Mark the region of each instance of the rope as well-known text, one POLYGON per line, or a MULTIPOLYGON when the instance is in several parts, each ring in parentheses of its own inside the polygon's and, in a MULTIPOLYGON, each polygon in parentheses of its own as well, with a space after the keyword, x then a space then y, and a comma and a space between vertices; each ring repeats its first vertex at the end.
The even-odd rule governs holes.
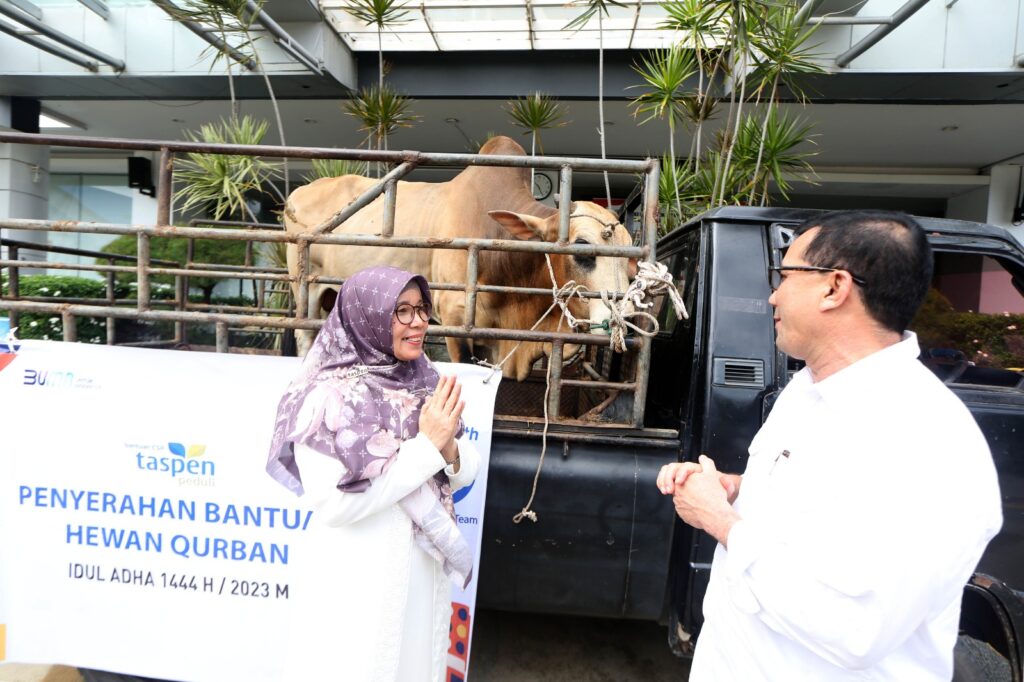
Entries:
POLYGON ((625 336, 627 328, 645 337, 652 337, 659 332, 660 326, 655 316, 647 312, 654 304, 654 300, 645 300, 667 291, 678 320, 689 317, 682 299, 666 266, 660 263, 639 262, 636 276, 617 305, 610 298, 607 291, 600 291, 601 298, 611 313, 610 330, 611 336, 610 343, 615 352, 626 352, 625 336), (653 329, 649 331, 638 326, 629 321, 637 318, 648 319, 652 324, 653 329), (626 312, 626 307, 632 303, 634 312, 626 312))
MULTIPOLYGON (((564 285, 558 288, 549 254, 544 254, 552 284, 552 290, 553 302, 534 324, 530 327, 529 331, 535 330, 556 307, 560 307, 564 317, 573 328, 589 322, 585 320, 581 321, 573 315, 569 309, 569 301, 574 296, 579 296, 580 292, 588 289, 574 280, 570 280, 564 285)), ((520 341, 497 363, 493 365, 484 361, 478 361, 481 365, 489 367, 496 372, 502 369, 504 365, 525 341, 520 341)), ((557 329, 561 329, 561 318, 557 329)))
MULTIPOLYGON (((513 522, 518 525, 525 517, 535 523, 538 519, 537 513, 530 508, 534 500, 547 449, 547 440, 550 423, 549 408, 549 398, 551 387, 551 370, 552 364, 549 357, 546 375, 546 385, 543 402, 544 427, 542 433, 542 447, 532 486, 530 497, 521 511, 513 516, 513 522)), ((537 326, 557 306, 561 308, 563 315, 559 319, 556 331, 561 331, 563 317, 574 328, 582 323, 569 311, 569 302, 572 296, 578 296, 586 287, 571 280, 559 289, 549 255, 545 254, 548 269, 552 284, 553 303, 538 321, 531 330, 537 326)), ((499 364, 503 364, 521 344, 517 344, 499 364)))
MULTIPOLYGON (((689 318, 684 303, 665 264, 642 262, 638 264, 637 276, 627 289, 623 297, 617 304, 605 290, 600 291, 601 299, 610 311, 611 319, 608 324, 611 334, 610 344, 616 352, 626 352, 625 332, 627 328, 647 337, 656 335, 660 328, 657 319, 648 311, 655 303, 644 299, 664 292, 668 293, 678 319, 689 318), (649 319, 653 326, 653 331, 648 331, 629 321, 637 318, 649 319), (634 309, 631 313, 625 310, 630 304, 634 309)), ((590 320, 580 320, 573 315, 568 306, 572 298, 588 288, 572 280, 559 288, 549 254, 544 254, 552 284, 553 303, 529 330, 535 330, 557 306, 562 310, 556 330, 561 331, 563 319, 573 328, 591 324, 590 320)), ((551 362, 549 358, 547 369, 543 406, 544 426, 542 433, 542 447, 529 498, 522 510, 513 516, 513 523, 518 524, 525 518, 537 523, 537 513, 531 509, 535 496, 547 449, 547 440, 550 423, 549 400, 551 385, 551 362)), ((495 373, 499 371, 505 363, 521 346, 520 340, 497 365, 490 365, 495 373)))

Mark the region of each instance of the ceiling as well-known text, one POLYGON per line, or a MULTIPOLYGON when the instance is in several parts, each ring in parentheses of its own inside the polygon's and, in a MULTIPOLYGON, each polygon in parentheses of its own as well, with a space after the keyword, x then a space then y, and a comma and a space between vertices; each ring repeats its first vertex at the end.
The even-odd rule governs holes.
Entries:
MULTIPOLYGON (((977 178, 993 163, 1024 160, 1024 138, 1021 134, 1024 104, 929 105, 840 103, 784 106, 814 124, 814 143, 805 146, 824 183, 808 191, 842 194, 859 193, 950 197, 975 189, 985 180, 977 178)), ((139 139, 186 140, 185 132, 229 114, 227 101, 74 101, 43 101, 43 108, 84 122, 86 129, 43 130, 52 133, 139 139)), ((415 127, 398 131, 390 141, 389 148, 452 153, 471 152, 492 133, 513 136, 529 149, 529 138, 513 125, 498 99, 416 100, 412 109, 421 117, 415 127)), ((364 146, 365 137, 352 117, 344 114, 339 100, 287 100, 280 102, 288 145, 350 148, 364 146)), ((606 102, 607 152, 612 157, 660 156, 668 150, 668 126, 656 121, 639 126, 626 101, 606 102)), ((599 156, 596 102, 567 101, 569 124, 543 132, 544 152, 550 155, 599 156)), ((274 116, 267 100, 242 102, 242 111, 273 122, 274 116)), ((676 133, 676 153, 685 156, 693 138, 686 130, 676 133)), ((277 130, 272 124, 264 142, 278 144, 277 130)), ((622 176, 616 183, 620 188, 631 185, 634 179, 622 176)), ((445 172, 423 170, 421 177, 445 172)), ((83 149, 72 155, 96 155, 83 149)), ((306 168, 306 164, 295 162, 294 169, 306 168)), ((578 183, 588 184, 585 174, 578 183)))

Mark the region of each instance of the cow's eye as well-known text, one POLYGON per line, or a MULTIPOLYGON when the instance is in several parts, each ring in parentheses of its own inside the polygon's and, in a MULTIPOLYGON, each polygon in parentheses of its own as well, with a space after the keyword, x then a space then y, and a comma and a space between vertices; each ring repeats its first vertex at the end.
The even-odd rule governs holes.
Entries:
MULTIPOLYGON (((585 271, 593 270, 596 266, 596 257, 587 255, 575 254, 573 258, 577 266, 581 269, 585 271)), ((575 245, 588 245, 591 243, 583 239, 576 239, 574 242, 575 245)))

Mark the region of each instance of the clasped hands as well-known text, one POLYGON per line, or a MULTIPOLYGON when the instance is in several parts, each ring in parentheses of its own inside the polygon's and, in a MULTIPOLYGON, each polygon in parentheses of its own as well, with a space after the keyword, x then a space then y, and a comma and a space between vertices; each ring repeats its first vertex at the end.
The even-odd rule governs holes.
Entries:
POLYGON ((704 530, 726 546, 729 531, 740 518, 731 506, 739 492, 742 476, 719 472, 710 458, 701 454, 696 462, 673 463, 663 466, 657 477, 657 487, 664 495, 672 495, 676 512, 683 521, 697 529, 704 530))
POLYGON ((459 454, 455 438, 465 403, 460 400, 461 386, 454 376, 442 376, 439 380, 434 392, 426 397, 420 411, 419 422, 419 431, 426 436, 437 449, 448 464, 456 463, 454 471, 458 472, 459 466, 457 462, 459 454))

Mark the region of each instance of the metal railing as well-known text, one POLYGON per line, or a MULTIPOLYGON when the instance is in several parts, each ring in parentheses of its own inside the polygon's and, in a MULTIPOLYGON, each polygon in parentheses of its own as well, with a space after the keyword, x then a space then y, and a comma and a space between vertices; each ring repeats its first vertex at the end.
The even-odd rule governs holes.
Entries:
MULTIPOLYGON (((558 421, 562 386, 588 387, 634 394, 631 427, 642 427, 651 353, 651 340, 643 336, 627 339, 627 348, 637 352, 634 379, 623 381, 592 381, 561 378, 565 344, 608 345, 608 337, 594 334, 476 327, 476 299, 479 292, 551 296, 551 289, 478 284, 480 251, 496 251, 619 257, 654 261, 657 230, 659 166, 657 160, 605 160, 576 158, 354 150, 55 136, 0 132, 0 143, 159 152, 156 225, 137 225, 20 219, 0 219, 0 230, 122 235, 135 235, 137 242, 136 266, 78 265, 69 268, 107 273, 108 283, 116 272, 135 272, 138 285, 134 307, 67 302, 26 301, 17 294, 18 269, 51 267, 55 264, 18 259, 18 247, 13 245, 0 266, 8 268, 10 289, 0 303, 15 319, 18 313, 59 313, 64 321, 64 340, 76 341, 76 316, 175 322, 177 340, 185 339, 185 323, 215 324, 217 352, 228 351, 228 326, 271 329, 318 330, 322 321, 308 318, 309 287, 314 284, 341 284, 344 279, 311 272, 309 248, 314 245, 363 246, 465 250, 468 254, 466 283, 430 282, 430 289, 466 292, 466 316, 462 326, 431 325, 427 333, 449 337, 551 343, 549 413, 558 421), (399 164, 351 203, 315 229, 298 234, 265 227, 197 227, 211 221, 193 221, 190 226, 172 226, 171 215, 174 158, 177 153, 193 153, 298 158, 351 159, 399 164), (394 236, 394 221, 399 179, 420 166, 446 167, 497 166, 559 170, 560 181, 559 228, 556 242, 523 241, 514 239, 448 238, 394 236), (569 244, 570 211, 574 170, 627 173, 643 176, 642 242, 634 247, 569 244), (274 314, 257 299, 255 308, 245 312, 217 312, 195 309, 187 300, 189 276, 253 280, 263 286, 268 282, 296 283, 295 309, 274 314), (195 239, 244 241, 249 245, 244 266, 192 262, 195 239), (283 243, 297 247, 298 275, 253 264, 252 243, 283 243), (381 234, 335 234, 330 231, 382 195, 384 219, 381 234), (187 238, 190 244, 186 266, 152 260, 149 241, 154 237, 187 238), (154 310, 149 277, 159 275, 175 277, 175 310, 154 310)), ((582 292, 584 298, 600 297, 599 292, 582 292)))

